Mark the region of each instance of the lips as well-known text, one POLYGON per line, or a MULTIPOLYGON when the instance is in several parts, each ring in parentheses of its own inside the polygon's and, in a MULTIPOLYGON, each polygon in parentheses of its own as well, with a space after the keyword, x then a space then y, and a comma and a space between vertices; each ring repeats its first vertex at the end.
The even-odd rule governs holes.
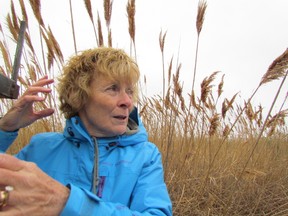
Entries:
POLYGON ((117 115, 119 116, 114 116, 114 118, 122 120, 124 120, 128 117, 124 115, 117 115))

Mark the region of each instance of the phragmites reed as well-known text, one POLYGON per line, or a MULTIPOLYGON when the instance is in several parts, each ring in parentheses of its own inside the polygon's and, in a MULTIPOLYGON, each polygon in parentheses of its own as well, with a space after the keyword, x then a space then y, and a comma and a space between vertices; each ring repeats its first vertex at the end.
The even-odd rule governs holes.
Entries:
MULTIPOLYGON (((4 60, 6 71, 12 71, 12 66, 11 59, 9 57, 9 53, 7 52, 8 50, 6 46, 5 48, 4 42, 3 44, 1 40, 0 42, 0 48, 2 55, 3 60, 4 60)), ((2 33, 2 29, 1 27, 1 31, 2 33)), ((3 71, 4 73, 4 70, 3 71)))
POLYGON ((93 26, 94 33, 96 40, 97 45, 99 46, 98 42, 98 38, 95 25, 94 20, 92 9, 91 1, 89 0, 84 0, 85 6, 86 9, 88 14, 93 26))
POLYGON ((288 47, 280 56, 275 59, 269 67, 267 71, 262 78, 260 85, 278 79, 282 77, 286 74, 286 70, 288 69, 288 47))
POLYGON ((11 12, 13 25, 16 31, 19 32, 20 26, 19 28, 17 16, 15 10, 14 4, 15 3, 11 2, 11 12))
MULTIPOLYGON (((197 39, 196 50, 194 66, 193 76, 191 92, 194 90, 195 81, 196 77, 197 69, 198 55, 199 43, 200 37, 200 33, 202 29, 204 21, 206 9, 207 8, 207 4, 205 0, 199 0, 198 5, 198 9, 196 22, 197 32, 197 39)), ((190 110, 190 105, 189 108, 190 110)))
POLYGON ((112 9, 113 1, 109 0, 104 0, 103 4, 104 6, 104 15, 106 23, 107 30, 108 34, 108 46, 111 47, 112 47, 112 32, 110 28, 111 19, 112 13, 112 9))
POLYGON ((53 46, 51 42, 48 37, 43 31, 41 28, 41 30, 42 36, 46 44, 48 52, 47 55, 48 66, 48 70, 50 70, 52 67, 54 62, 55 56, 53 49, 53 46))
POLYGON ((173 63, 173 57, 172 57, 169 64, 168 73, 168 87, 169 87, 171 80, 172 69, 173 63))
POLYGON ((10 14, 8 14, 6 18, 6 20, 8 27, 13 39, 15 40, 13 41, 17 41, 18 34, 17 27, 16 28, 13 24, 13 22, 11 18, 10 14))
POLYGON ((165 93, 166 89, 165 84, 166 86, 165 73, 164 57, 164 52, 165 40, 167 32, 168 31, 166 31, 163 36, 162 34, 162 29, 159 36, 159 43, 161 52, 162 62, 162 84, 163 98, 165 97, 165 93))
POLYGON ((218 99, 220 97, 223 92, 224 78, 225 74, 223 74, 221 80, 220 84, 219 82, 217 93, 218 93, 218 99))
POLYGON ((30 2, 30 4, 32 8, 34 15, 37 20, 39 24, 39 25, 44 26, 44 22, 42 18, 41 11, 41 0, 29 0, 30 2))
POLYGON ((201 84, 201 100, 205 105, 206 101, 206 100, 208 96, 211 91, 212 87, 211 83, 213 82, 216 76, 219 71, 215 71, 217 72, 213 72, 209 77, 205 77, 201 84))
POLYGON ((73 1, 69 0, 70 12, 71 23, 72 29, 72 33, 73 37, 74 49, 76 55, 77 52, 77 48, 76 37, 74 25, 73 13, 72 2, 73 1))
POLYGON ((92 23, 94 23, 93 15, 92 11, 92 7, 91 2, 90 0, 84 0, 85 7, 92 23))
POLYGON ((126 9, 128 17, 129 31, 130 36, 134 44, 135 44, 135 31, 136 33, 135 28, 135 0, 129 0, 127 4, 126 9))
POLYGON ((20 5, 23 18, 23 20, 27 21, 26 22, 27 27, 28 29, 28 18, 25 5, 23 0, 19 0, 20 5))
POLYGON ((209 117, 209 121, 210 125, 208 133, 210 137, 211 136, 215 135, 216 131, 217 133, 217 128, 219 127, 220 123, 220 115, 216 113, 217 114, 214 114, 210 119, 209 117))
POLYGON ((102 30, 101 20, 99 15, 99 11, 98 13, 98 17, 97 21, 98 27, 98 46, 103 46, 104 44, 102 30))
POLYGON ((159 42, 161 53, 165 52, 164 51, 165 40, 167 32, 167 30, 164 34, 163 36, 162 33, 162 29, 159 35, 159 42))
POLYGON ((198 4, 198 10, 196 22, 196 26, 198 35, 200 34, 203 26, 205 15, 207 7, 207 4, 205 0, 200 0, 198 4))
POLYGON ((104 0, 104 15, 106 23, 107 28, 111 27, 110 26, 111 19, 112 13, 112 9, 113 1, 109 0, 104 0))
POLYGON ((48 37, 52 44, 53 48, 53 49, 55 52, 57 56, 61 63, 65 62, 64 61, 64 58, 59 44, 56 39, 50 27, 48 27, 48 37))

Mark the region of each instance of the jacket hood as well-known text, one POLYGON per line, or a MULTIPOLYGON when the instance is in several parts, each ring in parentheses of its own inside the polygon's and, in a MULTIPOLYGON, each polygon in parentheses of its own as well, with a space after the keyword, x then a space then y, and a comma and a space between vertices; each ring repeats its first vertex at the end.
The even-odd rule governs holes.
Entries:
MULTIPOLYGON (((98 144, 101 145, 107 145, 111 146, 111 142, 112 143, 118 146, 126 146, 133 145, 141 143, 148 141, 148 136, 145 128, 139 116, 136 107, 130 114, 126 132, 122 135, 111 137, 101 138, 97 138, 98 144)), ((86 129, 79 116, 75 116, 66 120, 66 125, 63 133, 66 138, 77 144, 84 142, 89 142, 93 139, 91 135, 89 135, 86 129)))

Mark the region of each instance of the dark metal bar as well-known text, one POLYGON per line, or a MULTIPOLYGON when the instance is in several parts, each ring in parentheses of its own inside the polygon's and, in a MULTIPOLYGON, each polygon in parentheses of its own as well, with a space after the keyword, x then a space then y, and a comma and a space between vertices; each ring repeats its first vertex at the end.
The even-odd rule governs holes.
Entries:
POLYGON ((19 68, 20 66, 22 53, 24 40, 25 33, 26 23, 25 21, 21 21, 19 35, 18 34, 18 39, 16 51, 14 61, 12 75, 11 79, 15 81, 17 81, 19 68))
POLYGON ((7 98, 14 99, 18 98, 19 92, 19 87, 17 83, 18 74, 20 66, 23 47, 25 33, 26 23, 25 21, 21 21, 17 44, 13 67, 11 78, 11 79, 7 77, 0 73, 0 98, 7 98))

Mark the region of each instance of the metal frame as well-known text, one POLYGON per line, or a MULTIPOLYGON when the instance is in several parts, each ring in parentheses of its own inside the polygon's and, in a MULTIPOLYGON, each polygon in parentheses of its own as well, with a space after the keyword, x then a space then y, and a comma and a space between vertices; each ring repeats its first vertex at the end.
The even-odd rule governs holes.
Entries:
POLYGON ((25 21, 21 21, 19 34, 18 37, 17 46, 14 61, 12 74, 11 79, 7 77, 0 73, 0 98, 7 98, 14 99, 18 98, 19 92, 19 87, 17 84, 18 73, 20 66, 22 53, 24 40, 25 33, 26 23, 25 21))

